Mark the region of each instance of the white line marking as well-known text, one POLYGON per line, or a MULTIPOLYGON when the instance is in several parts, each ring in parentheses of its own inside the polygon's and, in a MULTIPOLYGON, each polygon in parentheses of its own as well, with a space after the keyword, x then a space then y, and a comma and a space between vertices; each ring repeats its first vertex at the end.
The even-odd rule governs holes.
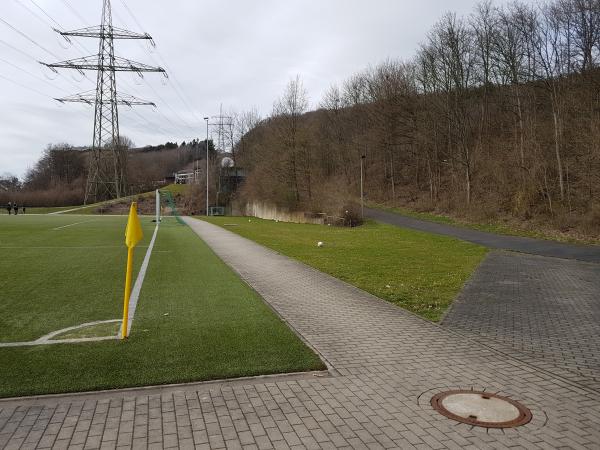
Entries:
POLYGON ((0 348, 5 347, 17 347, 26 346, 45 345, 65 343, 93 342, 119 338, 117 336, 106 336, 82 338, 74 338, 53 340, 52 338, 58 335, 74 330, 100 324, 107 323, 120 322, 119 318, 110 320, 95 321, 65 328, 49 333, 33 341, 0 343, 0 348))
POLYGON ((92 220, 83 221, 69 224, 67 225, 61 226, 54 228, 51 229, 53 230, 58 230, 69 227, 85 223, 88 223, 93 221, 96 219, 92 219, 92 220))
MULTIPOLYGON (((106 323, 118 322, 118 319, 112 319, 110 320, 98 321, 90 322, 66 328, 56 331, 47 334, 38 339, 36 342, 45 342, 50 340, 54 337, 61 334, 78 329, 96 325, 106 323)), ((95 338, 75 338, 78 339, 98 339, 94 337, 95 338)))
POLYGON ((85 205, 87 206, 83 206, 75 208, 47 213, 49 215, 57 215, 73 211, 89 208, 92 208, 98 205, 85 205))
POLYGON ((36 341, 18 342, 4 343, 0 343, 0 348, 11 347, 38 346, 36 345, 48 345, 68 343, 72 343, 95 342, 109 340, 115 340, 119 338, 115 336, 105 336, 103 337, 83 338, 79 338, 56 340, 52 340, 40 342, 36 341))
MULTIPOLYGON (((159 223, 157 223, 151 240, 135 283, 131 293, 129 309, 128 322, 127 331, 128 329, 127 337, 131 332, 132 324, 136 309, 139 297, 149 262, 156 238, 159 226, 159 223)), ((119 331, 119 336, 121 335, 122 329, 122 324, 119 331)))
MULTIPOLYGON (((121 249, 124 247, 121 245, 116 245, 112 246, 0 246, 0 249, 96 249, 117 248, 121 249)), ((147 248, 147 246, 139 245, 138 248, 147 248)))

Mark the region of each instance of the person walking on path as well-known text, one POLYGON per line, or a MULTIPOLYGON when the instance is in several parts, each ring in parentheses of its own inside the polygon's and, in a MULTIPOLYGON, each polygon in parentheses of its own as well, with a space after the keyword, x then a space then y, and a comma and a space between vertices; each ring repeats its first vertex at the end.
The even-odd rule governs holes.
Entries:
POLYGON ((7 211, 8 211, 8 215, 11 215, 12 203, 9 201, 6 207, 7 211))
POLYGON ((18 213, 18 205, 15 201, 13 204, 13 209, 15 217, 18 213))

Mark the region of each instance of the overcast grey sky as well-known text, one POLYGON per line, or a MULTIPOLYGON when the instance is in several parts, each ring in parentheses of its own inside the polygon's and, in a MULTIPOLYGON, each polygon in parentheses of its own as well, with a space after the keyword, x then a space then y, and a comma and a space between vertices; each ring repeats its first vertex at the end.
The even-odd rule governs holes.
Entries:
MULTIPOLYGON (((298 74, 309 92, 311 107, 318 104, 324 91, 333 83, 339 83, 355 72, 390 57, 411 58, 433 24, 449 9, 463 16, 471 12, 476 0, 168 0, 112 0, 114 25, 141 32, 138 23, 156 39, 157 51, 151 52, 146 44, 135 42, 117 41, 115 54, 148 64, 166 66, 170 76, 166 81, 158 74, 147 74, 143 81, 132 73, 117 74, 118 91, 154 101, 158 107, 120 108, 120 131, 139 146, 204 137, 203 116, 217 114, 221 103, 225 109, 246 110, 255 106, 264 117, 271 112, 272 105, 290 79, 298 74), (134 14, 135 21, 124 6, 124 2, 134 14)), ((51 98, 94 89, 95 72, 87 72, 87 79, 72 71, 62 71, 58 78, 35 61, 51 61, 83 57, 84 50, 78 46, 70 46, 51 30, 49 18, 36 8, 35 3, 66 30, 99 24, 102 0, 2 0, 0 17, 42 46, 38 47, 0 21, 0 174, 9 171, 21 177, 35 162, 48 143, 66 142, 78 146, 91 144, 93 107, 80 104, 59 104, 51 98)), ((90 55, 97 50, 97 41, 79 37, 79 41, 90 55)))

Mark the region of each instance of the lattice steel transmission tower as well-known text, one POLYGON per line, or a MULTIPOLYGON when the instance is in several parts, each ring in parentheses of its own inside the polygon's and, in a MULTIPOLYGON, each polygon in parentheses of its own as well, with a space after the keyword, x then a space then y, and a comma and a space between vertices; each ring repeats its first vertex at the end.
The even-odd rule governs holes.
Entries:
POLYGON ((115 56, 114 51, 114 39, 144 39, 154 45, 152 38, 148 33, 137 33, 112 26, 111 0, 103 0, 101 25, 69 31, 54 30, 64 37, 68 36, 99 38, 99 54, 45 65, 54 71, 58 68, 77 69, 81 74, 85 70, 97 71, 96 90, 56 99, 61 102, 77 102, 95 105, 93 140, 90 163, 85 195, 85 203, 120 197, 127 193, 126 171, 127 161, 126 150, 121 142, 119 134, 118 105, 123 104, 130 106, 137 105, 156 105, 151 102, 145 101, 129 95, 117 93, 116 72, 135 72, 142 78, 144 72, 160 72, 166 77, 166 71, 160 67, 154 67, 115 56))
POLYGON ((231 149, 231 153, 233 153, 233 121, 231 116, 224 115, 222 104, 220 107, 219 115, 211 116, 214 122, 210 124, 216 128, 217 138, 215 145, 215 150, 218 152, 228 152, 228 149, 231 149))

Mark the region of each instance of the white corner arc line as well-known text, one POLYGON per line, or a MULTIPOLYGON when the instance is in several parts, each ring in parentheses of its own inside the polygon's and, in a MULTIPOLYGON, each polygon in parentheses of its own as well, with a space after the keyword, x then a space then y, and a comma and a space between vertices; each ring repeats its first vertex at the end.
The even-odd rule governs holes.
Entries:
MULTIPOLYGON (((146 253, 131 293, 128 315, 127 337, 131 332, 132 324, 137 306, 138 300, 149 263, 150 258, 154 245, 159 227, 159 223, 157 223, 146 253)), ((119 330, 119 337, 122 332, 122 324, 119 330)))
POLYGON ((118 322, 122 321, 118 319, 112 319, 110 320, 102 320, 85 323, 65 328, 51 332, 33 341, 13 342, 8 342, 0 343, 0 348, 9 347, 17 347, 42 345, 59 344, 70 343, 93 342, 105 340, 116 339, 117 337, 113 335, 109 336, 90 337, 84 338, 52 339, 56 336, 71 331, 83 328, 100 324, 118 322))

